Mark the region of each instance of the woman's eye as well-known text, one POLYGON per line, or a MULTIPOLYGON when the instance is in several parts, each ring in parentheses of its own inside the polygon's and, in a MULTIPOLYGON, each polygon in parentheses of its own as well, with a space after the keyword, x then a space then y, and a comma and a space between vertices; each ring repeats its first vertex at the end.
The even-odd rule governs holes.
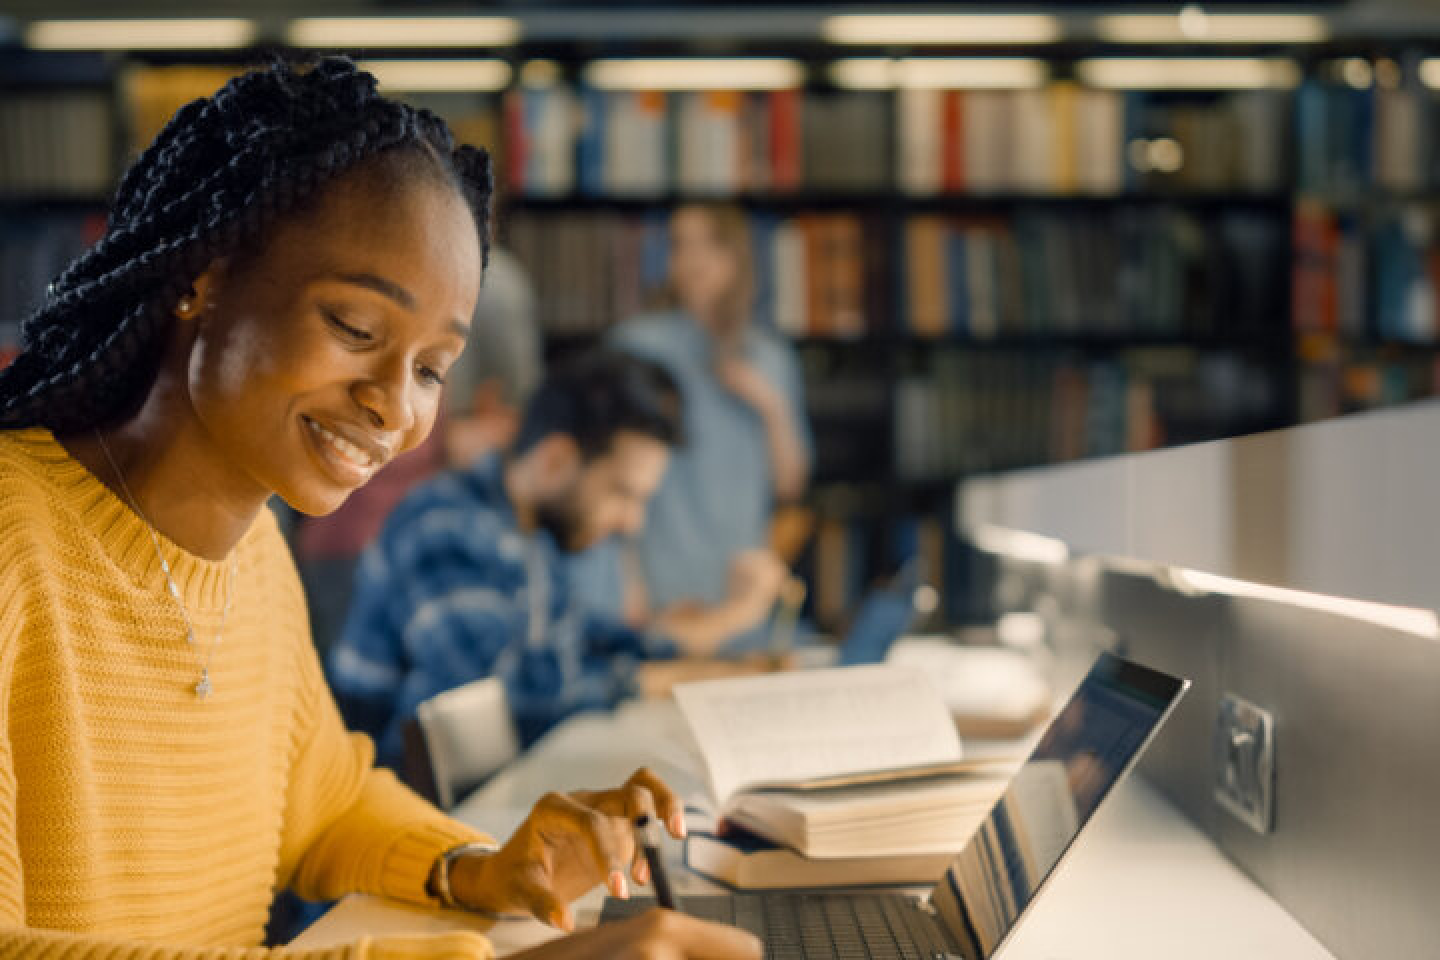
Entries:
POLYGON ((445 381, 444 375, 432 368, 427 366, 421 366, 418 371, 420 377, 423 381, 435 385, 443 385, 445 381))
POLYGON ((345 322, 336 314, 327 312, 326 316, 329 323, 335 328, 348 337, 361 342, 367 342, 373 339, 372 335, 368 332, 345 322))

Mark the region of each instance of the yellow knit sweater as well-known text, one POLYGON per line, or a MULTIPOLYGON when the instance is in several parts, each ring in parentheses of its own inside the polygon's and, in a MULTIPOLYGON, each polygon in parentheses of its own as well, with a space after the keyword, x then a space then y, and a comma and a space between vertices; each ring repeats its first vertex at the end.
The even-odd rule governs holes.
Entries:
MULTIPOLYGON (((288 886, 307 898, 328 898, 359 890, 425 903, 424 881, 439 852, 478 835, 436 811, 372 764, 371 742, 344 730, 313 651, 301 587, 274 518, 266 509, 237 546, 238 570, 228 622, 210 669, 215 691, 203 702, 194 694, 201 662, 224 609, 228 564, 204 561, 161 537, 161 545, 198 632, 196 649, 186 645, 183 616, 168 591, 147 526, 44 430, 0 431, 0 957, 57 960, 198 960, 267 956, 259 946, 273 892, 288 886)), ((306 952, 275 950, 269 956, 332 958, 484 957, 490 953, 486 940, 472 933, 438 937, 366 940, 343 948, 306 952)))

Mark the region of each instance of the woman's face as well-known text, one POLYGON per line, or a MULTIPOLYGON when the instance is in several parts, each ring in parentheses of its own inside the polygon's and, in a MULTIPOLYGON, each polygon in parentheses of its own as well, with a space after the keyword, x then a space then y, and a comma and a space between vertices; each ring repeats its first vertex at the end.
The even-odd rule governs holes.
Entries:
POLYGON ((670 226, 670 281, 681 306, 699 318, 708 319, 716 313, 726 297, 731 295, 737 282, 738 267, 734 254, 720 242, 713 220, 703 209, 681 209, 674 214, 670 226))
POLYGON ((334 183, 310 212, 277 228, 257 256, 209 270, 195 286, 201 309, 188 356, 187 384, 190 402, 208 441, 232 466, 303 513, 320 514, 332 511, 390 459, 422 442, 435 420, 445 374, 462 350, 481 282, 480 246, 472 214, 453 188, 431 183, 386 184, 373 173, 358 171, 334 183))

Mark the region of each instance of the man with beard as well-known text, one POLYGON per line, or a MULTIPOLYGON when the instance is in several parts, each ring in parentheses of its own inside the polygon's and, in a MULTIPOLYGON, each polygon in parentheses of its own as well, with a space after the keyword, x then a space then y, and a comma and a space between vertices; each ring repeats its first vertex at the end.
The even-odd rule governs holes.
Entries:
MULTIPOLYGON (((658 691, 690 676, 717 675, 713 665, 665 661, 683 655, 690 647, 682 631, 639 631, 587 611, 570 589, 566 556, 615 535, 634 536, 643 526, 646 506, 662 480, 672 447, 681 442, 681 397, 670 375, 648 361, 601 349, 577 358, 550 375, 530 400, 513 446, 502 456, 483 456, 466 468, 442 473, 413 492, 392 514, 380 536, 361 558, 348 622, 328 661, 331 684, 351 726, 375 736, 379 762, 399 769, 404 755, 404 729, 421 702, 444 691, 490 675, 502 679, 520 739, 527 746, 563 718, 581 710, 610 707, 629 694, 658 691)), ((758 583, 740 588, 768 596, 770 584, 758 583)))

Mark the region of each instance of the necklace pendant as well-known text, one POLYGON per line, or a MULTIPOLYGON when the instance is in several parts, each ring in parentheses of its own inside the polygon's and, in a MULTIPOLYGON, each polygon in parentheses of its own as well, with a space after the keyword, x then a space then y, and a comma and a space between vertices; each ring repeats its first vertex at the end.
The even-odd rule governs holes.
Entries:
POLYGON ((198 699, 203 700, 207 699, 212 690, 212 685, 208 674, 208 670, 203 670, 201 680, 196 684, 195 689, 198 699))

